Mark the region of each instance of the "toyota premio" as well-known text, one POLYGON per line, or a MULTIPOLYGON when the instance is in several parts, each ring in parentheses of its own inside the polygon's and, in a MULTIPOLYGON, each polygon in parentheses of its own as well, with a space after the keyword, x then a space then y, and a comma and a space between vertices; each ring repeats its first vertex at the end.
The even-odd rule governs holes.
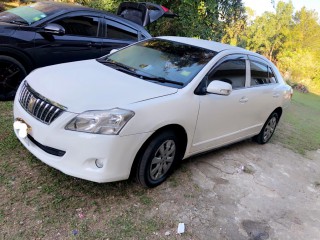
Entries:
POLYGON ((276 67, 263 56, 240 48, 210 41, 179 37, 159 37, 142 41, 123 48, 101 58, 54 65, 34 70, 21 83, 14 101, 14 130, 17 137, 32 154, 45 163, 71 176, 97 182, 109 182, 127 179, 132 174, 144 187, 154 187, 162 183, 172 172, 179 161, 196 154, 217 148, 249 137, 261 144, 267 143, 272 136, 283 112, 290 102, 293 90, 285 83, 276 67))

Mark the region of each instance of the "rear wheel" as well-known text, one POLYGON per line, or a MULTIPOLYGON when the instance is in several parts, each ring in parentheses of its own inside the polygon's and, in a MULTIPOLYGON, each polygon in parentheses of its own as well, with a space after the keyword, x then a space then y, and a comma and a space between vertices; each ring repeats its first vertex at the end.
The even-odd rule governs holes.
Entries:
POLYGON ((13 58, 8 56, 0 55, 0 100, 12 100, 14 97, 16 92, 19 85, 26 75, 26 71, 22 64, 20 62, 13 58))
POLYGON ((269 116, 269 117, 265 123, 260 133, 253 138, 254 140, 255 141, 260 144, 264 144, 268 142, 271 138, 276 128, 277 124, 279 120, 279 116, 278 113, 274 112, 269 116))
POLYGON ((147 146, 139 157, 137 169, 136 173, 136 177, 139 183, 145 187, 154 187, 160 184, 165 181, 172 172, 179 158, 181 158, 181 151, 179 146, 177 143, 177 138, 175 134, 171 131, 167 131, 159 134, 154 137, 147 146))

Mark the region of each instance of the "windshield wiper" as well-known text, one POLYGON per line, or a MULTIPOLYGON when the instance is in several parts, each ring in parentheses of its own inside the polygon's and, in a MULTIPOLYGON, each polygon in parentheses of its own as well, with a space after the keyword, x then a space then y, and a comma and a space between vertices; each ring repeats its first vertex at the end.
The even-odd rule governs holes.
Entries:
POLYGON ((23 20, 14 20, 12 21, 9 22, 15 24, 21 25, 19 24, 25 25, 29 25, 29 23, 23 20))
POLYGON ((97 61, 102 63, 105 64, 112 65, 120 68, 115 69, 118 70, 140 78, 142 78, 144 77, 140 74, 136 73, 134 68, 130 68, 130 67, 125 65, 118 62, 113 61, 111 60, 107 60, 97 59, 97 61))
POLYGON ((152 80, 163 83, 170 83, 182 86, 184 85, 184 83, 172 80, 167 79, 162 77, 150 76, 141 75, 143 79, 150 80, 152 80))
POLYGON ((113 65, 118 67, 121 69, 116 69, 122 71, 140 78, 140 79, 151 80, 163 83, 170 83, 182 86, 184 85, 184 83, 172 80, 171 80, 161 77, 151 76, 153 75, 148 76, 144 74, 140 73, 142 71, 136 72, 139 71, 135 69, 125 65, 121 63, 110 60, 107 60, 97 59, 97 61, 101 62, 101 63, 113 65))
POLYGON ((102 63, 111 65, 119 67, 125 69, 129 70, 133 72, 134 72, 133 68, 129 68, 131 67, 125 65, 121 63, 110 60, 106 60, 98 59, 96 60, 102 63))

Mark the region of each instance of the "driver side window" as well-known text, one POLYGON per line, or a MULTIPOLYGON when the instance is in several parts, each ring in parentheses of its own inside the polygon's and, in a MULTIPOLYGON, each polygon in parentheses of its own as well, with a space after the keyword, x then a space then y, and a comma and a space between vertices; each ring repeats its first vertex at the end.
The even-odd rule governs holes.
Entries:
POLYGON ((227 60, 218 65, 210 74, 208 79, 209 81, 208 85, 211 81, 217 80, 225 82, 231 84, 233 89, 238 89, 243 88, 245 87, 246 77, 246 63, 244 59, 235 59, 231 60, 227 60))
POLYGON ((52 22, 61 25, 65 30, 65 34, 67 35, 71 35, 89 37, 97 37, 98 31, 99 20, 98 19, 94 17, 84 16, 77 16, 73 17, 70 17, 62 19, 56 20, 58 21, 52 22))

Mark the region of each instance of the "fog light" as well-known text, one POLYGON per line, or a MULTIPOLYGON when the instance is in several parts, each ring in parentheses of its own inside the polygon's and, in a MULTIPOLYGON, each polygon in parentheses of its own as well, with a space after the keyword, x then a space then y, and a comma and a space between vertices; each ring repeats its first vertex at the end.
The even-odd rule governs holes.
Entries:
POLYGON ((96 158, 95 163, 98 168, 102 168, 103 166, 103 161, 101 159, 97 159, 96 158))

